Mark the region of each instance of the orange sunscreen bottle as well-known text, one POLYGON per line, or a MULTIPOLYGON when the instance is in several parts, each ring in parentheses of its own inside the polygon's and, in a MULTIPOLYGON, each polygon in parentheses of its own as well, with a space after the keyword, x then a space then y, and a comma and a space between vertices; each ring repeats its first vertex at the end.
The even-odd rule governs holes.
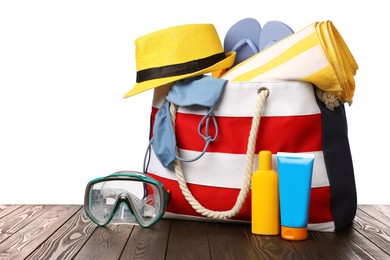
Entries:
POLYGON ((259 156, 258 170, 255 171, 252 176, 252 196, 251 200, 252 206, 252 233, 262 235, 276 235, 280 234, 280 223, 279 200, 278 177, 277 173, 272 168, 272 153, 269 151, 260 151, 259 156))

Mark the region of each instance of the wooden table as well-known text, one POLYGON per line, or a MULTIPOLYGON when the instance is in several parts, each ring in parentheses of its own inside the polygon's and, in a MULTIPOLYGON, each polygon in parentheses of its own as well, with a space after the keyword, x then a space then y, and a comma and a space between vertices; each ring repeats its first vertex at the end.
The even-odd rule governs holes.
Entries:
POLYGON ((106 228, 98 227, 86 217, 81 205, 0 205, 0 259, 145 259, 327 259, 390 259, 390 205, 359 205, 355 220, 351 228, 335 233, 310 232, 307 241, 295 242, 287 241, 278 236, 259 236, 251 234, 250 225, 213 223, 171 220, 163 219, 150 229, 144 229, 138 226, 127 224, 108 225, 106 228))

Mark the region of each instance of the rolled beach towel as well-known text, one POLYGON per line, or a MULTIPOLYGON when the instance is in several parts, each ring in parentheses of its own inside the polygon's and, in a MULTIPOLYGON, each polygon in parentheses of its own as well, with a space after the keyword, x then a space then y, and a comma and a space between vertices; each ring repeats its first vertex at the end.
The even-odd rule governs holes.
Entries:
POLYGON ((316 22, 293 34, 267 48, 227 71, 221 78, 232 81, 252 81, 275 80, 289 80, 309 82, 313 84, 323 92, 335 97, 341 102, 346 102, 351 103, 354 94, 355 86, 354 78, 358 66, 354 58, 345 42, 331 21, 316 22))

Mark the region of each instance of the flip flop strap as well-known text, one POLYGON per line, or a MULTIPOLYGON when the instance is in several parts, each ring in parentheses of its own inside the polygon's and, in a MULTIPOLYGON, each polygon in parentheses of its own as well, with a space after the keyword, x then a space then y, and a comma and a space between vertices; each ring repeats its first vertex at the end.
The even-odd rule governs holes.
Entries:
MULTIPOLYGON (((244 180, 235 204, 230 210, 224 211, 215 211, 206 208, 197 201, 189 189, 179 160, 175 160, 174 168, 178 180, 179 186, 184 196, 195 211, 204 216, 216 219, 227 219, 235 216, 242 208, 251 186, 251 177, 253 172, 253 168, 256 144, 258 130, 260 122, 260 118, 263 112, 267 98, 269 94, 269 90, 263 87, 258 90, 258 94, 256 102, 256 106, 253 118, 247 147, 245 167, 244 180)), ((173 104, 171 104, 170 109, 171 118, 173 127, 175 128, 176 114, 177 107, 173 104)), ((179 150, 176 145, 176 154, 179 155, 179 150)))
POLYGON ((238 41, 233 47, 231 51, 236 51, 243 47, 246 44, 250 47, 254 54, 258 53, 259 51, 255 44, 254 44, 252 40, 246 37, 238 41))

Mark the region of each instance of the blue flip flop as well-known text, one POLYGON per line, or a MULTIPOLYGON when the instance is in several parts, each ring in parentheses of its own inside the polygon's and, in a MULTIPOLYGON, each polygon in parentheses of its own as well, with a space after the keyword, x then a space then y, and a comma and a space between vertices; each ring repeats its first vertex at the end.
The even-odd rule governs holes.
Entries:
POLYGON ((259 52, 259 39, 262 31, 261 27, 259 23, 256 19, 250 18, 245 18, 235 23, 228 31, 225 37, 224 42, 224 48, 225 52, 236 51, 236 58, 233 66, 249 58, 259 52))
POLYGON ((268 21, 263 27, 260 38, 259 39, 259 51, 260 51, 268 47, 294 33, 294 31, 288 26, 282 22, 278 21, 268 21))

